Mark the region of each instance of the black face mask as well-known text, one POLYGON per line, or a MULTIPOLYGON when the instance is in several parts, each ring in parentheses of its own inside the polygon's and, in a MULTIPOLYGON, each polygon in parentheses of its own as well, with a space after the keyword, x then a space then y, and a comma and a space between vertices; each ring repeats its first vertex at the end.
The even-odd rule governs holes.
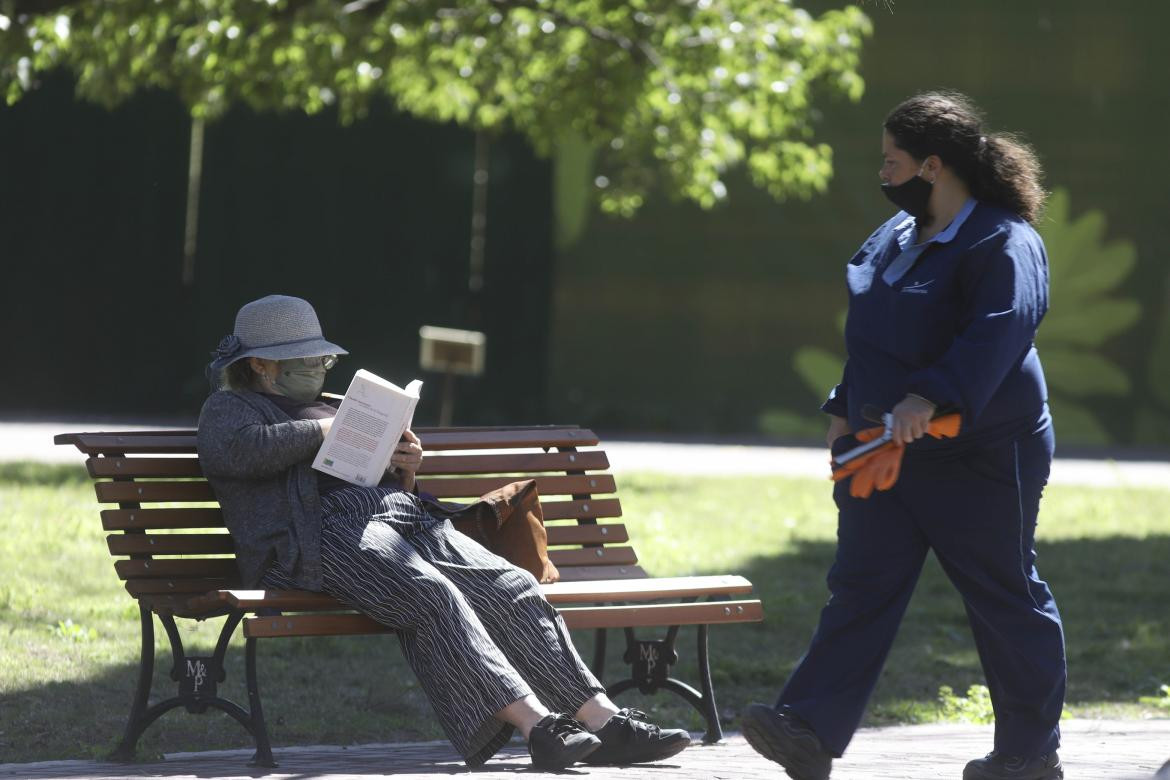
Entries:
POLYGON ((929 216, 928 209, 928 204, 934 185, 917 174, 904 183, 897 185, 881 184, 882 191, 889 200, 895 205, 920 221, 929 216))

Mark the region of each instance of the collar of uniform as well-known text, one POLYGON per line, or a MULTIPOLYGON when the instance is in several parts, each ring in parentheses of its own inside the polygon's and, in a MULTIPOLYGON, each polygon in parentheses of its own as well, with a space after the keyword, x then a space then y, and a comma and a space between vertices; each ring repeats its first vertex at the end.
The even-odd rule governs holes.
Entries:
MULTIPOLYGON (((924 246, 931 243, 946 243, 952 240, 973 211, 977 203, 974 198, 968 198, 958 213, 946 228, 922 244, 924 246)), ((915 217, 908 215, 894 228, 899 246, 903 251, 909 247, 918 245, 917 241, 918 231, 915 217)))

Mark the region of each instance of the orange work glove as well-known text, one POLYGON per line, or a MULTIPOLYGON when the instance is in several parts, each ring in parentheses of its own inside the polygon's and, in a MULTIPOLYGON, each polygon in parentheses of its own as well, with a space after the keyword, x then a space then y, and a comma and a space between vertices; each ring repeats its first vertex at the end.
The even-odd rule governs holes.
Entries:
MULTIPOLYGON (((831 480, 836 481, 852 476, 849 495, 864 499, 872 495, 874 490, 888 490, 895 484, 900 474, 900 467, 905 448, 901 443, 890 442, 834 470, 831 480)), ((957 435, 960 427, 960 414, 949 414, 931 420, 926 434, 936 438, 951 438, 957 435)), ((885 428, 877 427, 863 430, 854 435, 861 442, 871 441, 882 434, 885 428)))
POLYGON ((874 490, 888 490, 895 484, 898 478, 903 455, 905 450, 904 445, 892 443, 876 450, 863 466, 854 473, 850 482, 850 495, 856 498, 868 498, 874 490))
MULTIPOLYGON (((855 473, 879 452, 880 447, 852 460, 844 465, 836 466, 831 456, 830 463, 833 467, 832 481, 839 481, 855 473)), ((885 428, 880 426, 864 429, 851 435, 859 443, 866 443, 881 436, 885 428)), ((892 446, 891 442, 883 446, 892 446)))

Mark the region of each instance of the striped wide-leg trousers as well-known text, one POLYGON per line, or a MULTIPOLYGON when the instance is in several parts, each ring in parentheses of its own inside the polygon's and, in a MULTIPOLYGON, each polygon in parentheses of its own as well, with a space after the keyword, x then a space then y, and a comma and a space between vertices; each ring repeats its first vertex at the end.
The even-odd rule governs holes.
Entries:
MULTIPOLYGON (((396 631, 405 654, 449 739, 470 767, 482 764, 512 737, 513 728, 493 715, 520 698, 533 694, 554 712, 575 713, 585 701, 604 690, 577 653, 562 619, 544 598, 535 578, 454 529, 449 520, 432 517, 415 495, 402 491, 354 486, 328 492, 322 496, 321 560, 324 592, 396 631)), ((286 574, 273 568, 265 578, 266 585, 295 587, 286 574)))

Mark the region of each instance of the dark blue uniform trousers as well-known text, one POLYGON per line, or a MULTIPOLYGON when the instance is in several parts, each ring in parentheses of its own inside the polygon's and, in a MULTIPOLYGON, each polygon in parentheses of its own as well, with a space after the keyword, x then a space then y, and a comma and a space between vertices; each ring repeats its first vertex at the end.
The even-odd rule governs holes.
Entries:
POLYGON ((1062 625, 1054 597, 1035 569, 1034 535, 1041 493, 1047 481, 1053 449, 1051 426, 1029 436, 947 460, 917 461, 907 458, 896 486, 862 501, 849 496, 847 482, 838 483, 834 494, 839 510, 838 549, 827 579, 831 594, 808 650, 782 692, 776 707, 792 710, 812 727, 830 752, 841 757, 860 722, 930 549, 964 600, 995 711, 995 749, 1007 755, 1033 756, 1056 749, 1067 676, 1062 625))

